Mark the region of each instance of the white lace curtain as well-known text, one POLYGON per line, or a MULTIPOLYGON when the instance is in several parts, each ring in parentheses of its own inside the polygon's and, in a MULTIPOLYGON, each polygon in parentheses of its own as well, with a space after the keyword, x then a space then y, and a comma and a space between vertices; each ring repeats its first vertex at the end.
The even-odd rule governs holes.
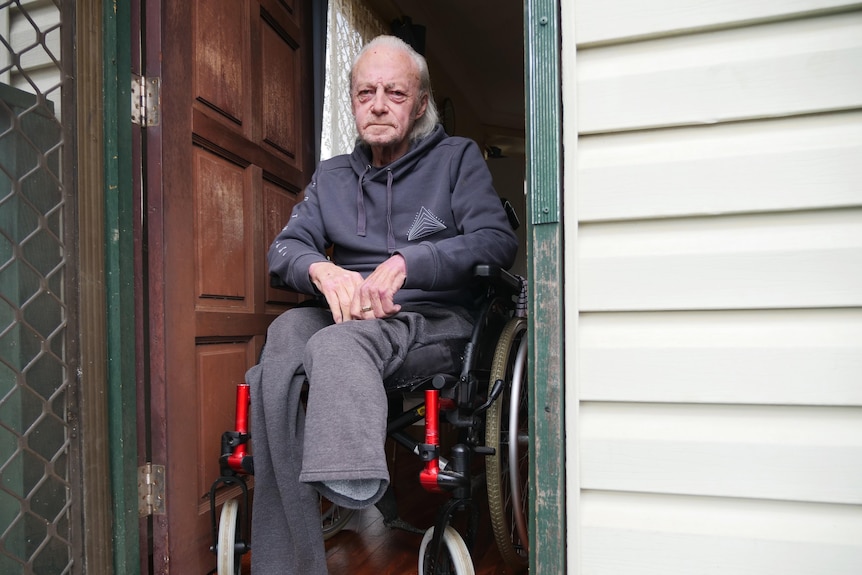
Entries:
POLYGON ((326 159, 338 154, 349 153, 353 148, 357 136, 350 105, 349 69, 354 59, 364 44, 386 30, 382 21, 359 0, 329 0, 328 5, 326 45, 326 62, 320 160, 326 159))

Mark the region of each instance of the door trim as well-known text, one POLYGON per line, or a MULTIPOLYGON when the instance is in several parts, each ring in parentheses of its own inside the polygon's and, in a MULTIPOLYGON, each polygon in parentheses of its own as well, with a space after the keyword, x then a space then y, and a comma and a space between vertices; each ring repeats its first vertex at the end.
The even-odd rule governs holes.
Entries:
POLYGON ((102 18, 104 109, 104 210, 106 321, 108 432, 110 451, 110 478, 113 497, 113 560, 115 573, 139 573, 139 538, 137 504, 137 434, 135 352, 135 316, 133 210, 131 108, 130 83, 130 11, 127 3, 101 2, 102 18))
MULTIPOLYGON (((108 391, 107 372, 107 321, 106 298, 104 291, 106 269, 104 169, 105 136, 103 116, 79 113, 76 145, 78 149, 78 180, 79 286, 79 325, 88 327, 80 330, 80 364, 86 376, 80 378, 80 398, 81 428, 86 429, 89 437, 109 437, 109 410, 104 401, 108 391)), ((100 442, 84 442, 81 451, 84 483, 83 512, 87 527, 84 539, 84 561, 88 569, 96 573, 111 573, 113 568, 113 548, 103 543, 112 539, 112 496, 109 470, 111 457, 110 446, 100 442)), ((79 111, 100 109, 103 103, 103 49, 102 0, 81 0, 76 7, 76 19, 88 25, 77 25, 77 107, 79 111)))
POLYGON ((559 8, 557 0, 527 0, 525 6, 525 54, 528 222, 528 258, 530 301, 529 345, 531 350, 529 366, 531 423, 530 484, 531 509, 530 572, 536 575, 566 573, 565 452, 564 418, 565 414, 563 348, 564 340, 562 275, 563 271, 561 205, 562 171, 559 8))

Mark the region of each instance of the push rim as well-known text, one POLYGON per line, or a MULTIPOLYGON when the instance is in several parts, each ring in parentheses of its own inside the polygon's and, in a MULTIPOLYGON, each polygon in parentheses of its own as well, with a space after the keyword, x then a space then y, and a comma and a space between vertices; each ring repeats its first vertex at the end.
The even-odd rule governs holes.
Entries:
POLYGON ((512 318, 505 327, 498 343, 492 366, 491 381, 503 380, 504 388, 501 394, 488 410, 486 422, 486 444, 494 449, 494 455, 488 457, 486 478, 492 527, 501 556, 514 571, 521 571, 528 566, 529 540, 527 524, 528 512, 528 461, 529 435, 527 415, 527 341, 526 337, 527 323, 525 318, 512 318))

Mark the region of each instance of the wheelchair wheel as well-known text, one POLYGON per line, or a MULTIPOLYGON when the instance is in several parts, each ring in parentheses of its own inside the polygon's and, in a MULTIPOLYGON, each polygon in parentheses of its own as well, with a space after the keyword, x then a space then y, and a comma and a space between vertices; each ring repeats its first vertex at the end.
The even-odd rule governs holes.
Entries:
MULTIPOLYGON (((441 554, 437 559, 435 571, 435 575, 474 575, 475 571, 470 554, 462 537, 454 528, 447 526, 444 532, 441 554)), ((430 527, 426 532, 420 546, 418 570, 419 575, 424 575, 430 571, 428 567, 432 551, 428 548, 433 537, 434 527, 430 527)))
POLYGON ((355 510, 342 507, 335 504, 320 495, 321 526, 324 540, 327 540, 342 530, 352 517, 355 512, 355 510))
POLYGON ((239 575, 241 568, 241 554, 237 553, 235 545, 239 540, 240 535, 239 528, 239 518, 238 509, 239 505, 237 499, 232 498, 225 502, 221 510, 218 536, 217 559, 217 575, 239 575))
POLYGON ((503 392, 488 410, 486 421, 486 444, 495 449, 495 455, 486 458, 486 478, 492 527, 502 558, 516 573, 528 567, 529 541, 527 523, 529 501, 528 484, 528 460, 529 438, 527 403, 527 322, 525 318, 512 318, 505 327, 499 340, 492 365, 491 383, 501 379, 505 382, 503 392))

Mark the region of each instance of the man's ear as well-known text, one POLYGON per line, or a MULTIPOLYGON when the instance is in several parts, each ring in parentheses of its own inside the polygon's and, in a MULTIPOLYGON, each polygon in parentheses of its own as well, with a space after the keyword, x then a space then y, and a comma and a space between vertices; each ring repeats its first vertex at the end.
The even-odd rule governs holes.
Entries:
POLYGON ((418 119, 417 120, 423 116, 427 108, 428 100, 428 94, 426 93, 420 98, 414 118, 414 119, 418 119))

